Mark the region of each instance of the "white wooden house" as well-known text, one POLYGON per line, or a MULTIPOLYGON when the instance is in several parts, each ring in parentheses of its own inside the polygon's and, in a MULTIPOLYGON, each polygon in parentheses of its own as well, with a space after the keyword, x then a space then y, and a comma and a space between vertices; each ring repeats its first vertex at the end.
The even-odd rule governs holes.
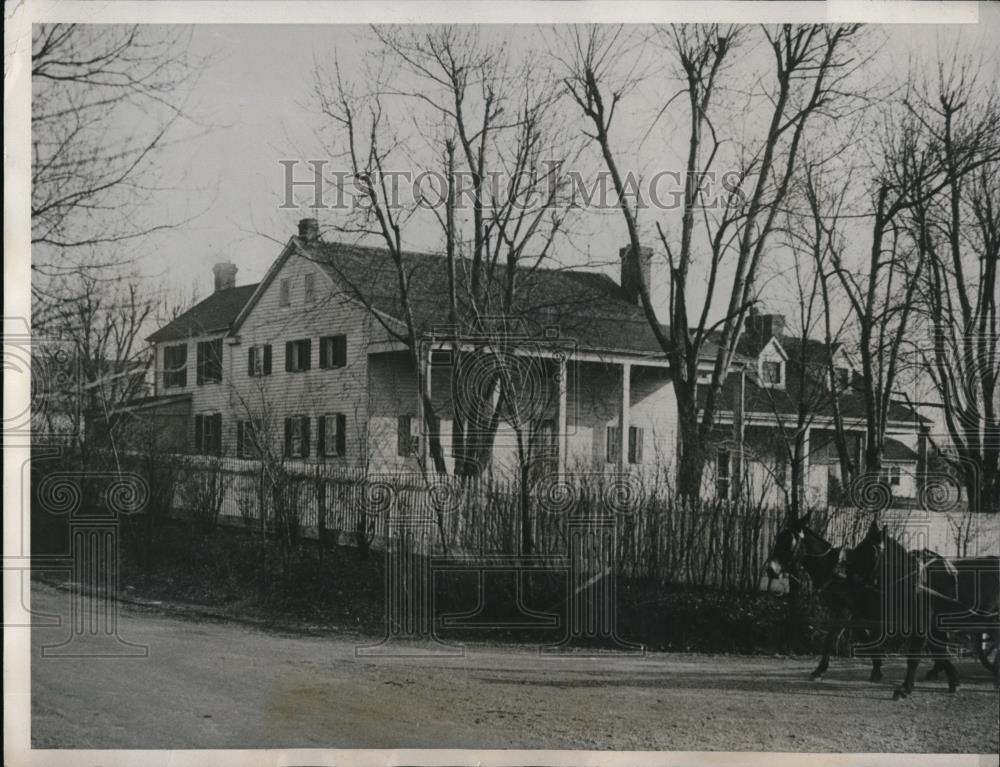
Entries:
MULTIPOLYGON (((236 286, 236 265, 216 264, 214 293, 149 337, 156 350, 155 392, 144 405, 152 414, 170 413, 169 449, 237 456, 251 460, 261 442, 297 461, 381 471, 415 470, 429 456, 414 356, 423 369, 449 471, 454 468, 452 428, 457 412, 467 423, 481 405, 476 366, 491 356, 462 353, 459 371, 450 352, 458 335, 465 350, 498 349, 519 377, 519 414, 496 428, 488 468, 498 472, 519 464, 518 444, 556 467, 584 471, 671 471, 678 451, 677 410, 668 364, 641 310, 633 270, 640 267, 649 281, 652 257, 646 249, 634 260, 622 249, 622 281, 580 270, 518 269, 511 317, 493 317, 507 275, 500 266, 474 303, 468 300, 470 262, 457 261, 459 328, 449 316, 447 259, 436 254, 406 253, 403 257, 413 321, 420 342, 415 356, 409 346, 396 266, 386 250, 321 240, 314 219, 304 219, 259 284, 236 286)), ((774 439, 788 433, 781 427, 798 406, 790 383, 816 346, 785 335, 779 315, 754 315, 741 342, 722 402, 743 402, 719 412, 718 450, 706 479, 706 493, 734 493, 735 452, 743 455, 743 479, 781 482, 783 471, 774 439), (732 445, 742 428, 742 448, 732 445)), ((805 477, 814 498, 825 494, 832 465, 829 450, 816 450, 805 477)), ((890 426, 896 438, 915 447, 922 420, 901 404, 890 426)), ((837 394, 852 428, 863 429, 845 357, 837 394)), ((828 442, 829 404, 820 397, 809 429, 816 443, 828 442)), ((700 367, 707 381, 717 349, 707 342, 700 367)), ((917 471, 909 452, 899 465, 912 477, 917 471)))

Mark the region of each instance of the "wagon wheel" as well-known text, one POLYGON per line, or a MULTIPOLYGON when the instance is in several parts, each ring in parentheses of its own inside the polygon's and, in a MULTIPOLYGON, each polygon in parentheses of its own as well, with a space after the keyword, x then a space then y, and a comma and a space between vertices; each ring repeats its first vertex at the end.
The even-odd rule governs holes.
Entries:
POLYGON ((992 632, 982 632, 976 645, 976 649, 978 657, 983 666, 988 669, 991 673, 996 671, 998 651, 997 636, 992 632))

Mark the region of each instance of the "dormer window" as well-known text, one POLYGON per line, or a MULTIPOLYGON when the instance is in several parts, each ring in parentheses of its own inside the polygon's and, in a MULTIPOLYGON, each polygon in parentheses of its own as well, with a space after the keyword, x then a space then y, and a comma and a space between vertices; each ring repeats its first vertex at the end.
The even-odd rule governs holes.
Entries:
POLYGON ((835 378, 837 389, 847 389, 850 383, 850 369, 846 367, 835 367, 835 378))
POLYGON ((761 381, 763 386, 772 387, 779 387, 783 385, 783 366, 781 361, 762 361, 761 366, 761 381))

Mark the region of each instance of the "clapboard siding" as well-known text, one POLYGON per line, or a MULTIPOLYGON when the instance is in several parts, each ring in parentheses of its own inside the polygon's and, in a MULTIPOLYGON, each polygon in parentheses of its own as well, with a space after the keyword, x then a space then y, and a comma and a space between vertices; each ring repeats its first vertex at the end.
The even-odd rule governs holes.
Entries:
POLYGON ((237 421, 266 414, 269 436, 276 450, 282 449, 284 419, 296 414, 311 418, 310 461, 356 467, 364 462, 367 412, 367 349, 371 333, 371 315, 329 279, 324 270, 294 252, 277 272, 273 280, 262 287, 260 295, 227 347, 229 424, 224 425, 224 433, 235 449, 237 421), (317 417, 335 413, 343 414, 346 422, 346 454, 342 457, 316 457, 317 417), (346 364, 340 368, 324 369, 319 368, 319 345, 321 336, 346 335, 346 364), (311 367, 305 371, 286 371, 286 342, 309 338, 311 349, 311 367), (271 375, 251 377, 248 373, 248 358, 250 347, 269 344, 272 348, 271 375), (312 302, 306 302, 305 285, 306 275, 313 275, 316 296, 312 302), (281 306, 280 293, 283 279, 289 282, 289 305, 281 306))

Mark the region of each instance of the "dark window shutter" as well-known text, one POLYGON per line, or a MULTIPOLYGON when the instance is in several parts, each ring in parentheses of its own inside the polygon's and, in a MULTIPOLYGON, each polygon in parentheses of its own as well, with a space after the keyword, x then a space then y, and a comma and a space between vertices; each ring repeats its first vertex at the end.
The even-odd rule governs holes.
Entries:
POLYGON ((212 379, 218 382, 222 382, 223 356, 223 340, 221 337, 212 342, 211 350, 212 354, 212 379))
POLYGON ((610 426, 607 430, 606 458, 607 462, 612 463, 618 460, 620 453, 620 444, 619 431, 618 427, 610 426))
POLYGON ((338 335, 333 338, 332 361, 332 366, 337 367, 342 367, 346 365, 346 335, 338 335))
POLYGON ((302 442, 302 453, 303 457, 308 457, 310 454, 310 423, 311 419, 307 416, 301 416, 302 442))
POLYGON ((317 419, 317 456, 322 457, 326 455, 326 416, 321 415, 317 419))
POLYGON ((336 426, 337 430, 336 435, 336 451, 338 456, 344 456, 346 453, 346 417, 342 414, 336 414, 336 426))
POLYGON ((637 427, 630 427, 629 432, 628 457, 629 463, 636 464, 642 462, 642 452, 643 430, 637 427))
POLYGON ((272 359, 271 349, 272 350, 271 345, 265 345, 263 348, 263 375, 270 375, 272 371, 271 365, 272 359))
POLYGON ((300 366, 302 370, 311 370, 311 339, 305 339, 302 343, 304 355, 304 365, 300 366))
POLYGON ((287 456, 291 454, 291 431, 292 427, 290 418, 286 418, 284 421, 284 431, 285 455, 287 456))
POLYGON ((237 421, 237 432, 236 439, 237 443, 236 447, 237 457, 242 458, 246 454, 245 437, 245 423, 242 421, 237 421))
POLYGON ((329 356, 329 345, 328 338, 324 337, 319 339, 319 369, 325 369, 330 367, 329 356))
POLYGON ((292 363, 293 356, 294 342, 290 341, 286 342, 285 357, 285 369, 287 373, 293 370, 292 363))
POLYGON ((197 368, 197 385, 202 385, 204 382, 204 367, 205 363, 204 344, 200 342, 197 347, 197 360, 196 364, 197 368))
POLYGON ((248 375, 253 377, 256 373, 256 347, 251 346, 248 351, 248 375))
POLYGON ((216 454, 221 454, 222 450, 222 418, 221 413, 211 416, 213 422, 214 430, 213 437, 214 443, 212 446, 212 452, 216 454))
POLYGON ((195 430, 194 445, 197 452, 202 452, 203 425, 203 416, 199 415, 195 415, 195 430))
POLYGON ((405 457, 409 455, 410 450, 410 417, 405 415, 398 418, 397 435, 397 455, 405 457))

